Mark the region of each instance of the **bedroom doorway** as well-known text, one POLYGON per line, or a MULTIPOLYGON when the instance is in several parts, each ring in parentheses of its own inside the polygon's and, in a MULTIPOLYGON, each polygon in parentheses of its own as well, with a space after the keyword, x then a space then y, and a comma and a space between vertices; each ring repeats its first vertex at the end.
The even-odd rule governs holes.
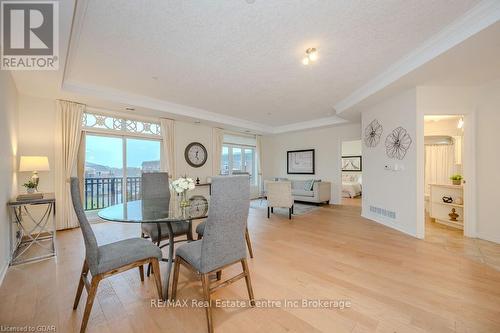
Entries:
POLYGON ((363 169, 362 150, 362 143, 360 138, 356 140, 348 140, 342 141, 342 148, 341 169, 342 178, 341 201, 341 205, 361 207, 362 199, 362 173, 363 169))

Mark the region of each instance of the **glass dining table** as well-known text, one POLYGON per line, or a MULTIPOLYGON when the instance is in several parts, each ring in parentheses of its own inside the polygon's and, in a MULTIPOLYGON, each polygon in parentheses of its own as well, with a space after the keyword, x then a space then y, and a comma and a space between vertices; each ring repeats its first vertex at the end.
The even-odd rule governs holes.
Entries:
POLYGON ((98 212, 98 216, 104 220, 113 222, 142 224, 140 223, 153 223, 157 225, 159 236, 161 233, 161 228, 166 226, 169 237, 168 248, 168 257, 162 259, 167 265, 167 270, 163 280, 163 297, 167 301, 169 292, 169 283, 174 257, 174 234, 172 226, 174 222, 186 223, 188 228, 188 242, 192 240, 192 221, 198 219, 203 219, 207 217, 208 209, 208 201, 204 196, 198 195, 191 196, 189 200, 190 206, 181 208, 181 197, 173 193, 170 199, 166 201, 165 198, 137 200, 111 206, 103 209, 98 212))

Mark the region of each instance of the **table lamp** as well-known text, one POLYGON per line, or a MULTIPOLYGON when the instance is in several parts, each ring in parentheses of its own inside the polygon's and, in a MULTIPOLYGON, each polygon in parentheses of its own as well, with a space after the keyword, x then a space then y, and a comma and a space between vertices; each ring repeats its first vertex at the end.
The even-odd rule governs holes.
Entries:
POLYGON ((22 172, 32 171, 33 173, 31 179, 35 184, 35 188, 38 193, 38 186, 39 182, 38 171, 50 171, 48 157, 44 156, 21 156, 20 161, 19 171, 22 172))

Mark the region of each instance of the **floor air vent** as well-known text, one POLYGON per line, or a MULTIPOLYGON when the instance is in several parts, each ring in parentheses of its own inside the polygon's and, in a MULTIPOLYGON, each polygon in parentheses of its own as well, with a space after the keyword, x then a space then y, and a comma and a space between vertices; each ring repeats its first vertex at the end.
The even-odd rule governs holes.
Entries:
POLYGON ((370 207, 370 212, 383 216, 393 219, 397 218, 396 217, 396 212, 384 209, 379 207, 371 206, 370 207))

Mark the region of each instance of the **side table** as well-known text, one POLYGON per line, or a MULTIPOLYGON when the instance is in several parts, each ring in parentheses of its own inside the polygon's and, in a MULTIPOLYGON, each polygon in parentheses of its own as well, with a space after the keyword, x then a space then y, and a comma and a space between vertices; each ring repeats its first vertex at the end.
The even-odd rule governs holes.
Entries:
POLYGON ((13 200, 8 203, 11 213, 12 224, 15 229, 10 236, 14 238, 11 243, 11 265, 15 265, 57 256, 55 243, 56 239, 55 206, 56 203, 54 193, 44 193, 43 198, 39 199, 17 200, 13 200), (35 217, 30 210, 35 206, 40 206, 47 205, 40 217, 35 217))

